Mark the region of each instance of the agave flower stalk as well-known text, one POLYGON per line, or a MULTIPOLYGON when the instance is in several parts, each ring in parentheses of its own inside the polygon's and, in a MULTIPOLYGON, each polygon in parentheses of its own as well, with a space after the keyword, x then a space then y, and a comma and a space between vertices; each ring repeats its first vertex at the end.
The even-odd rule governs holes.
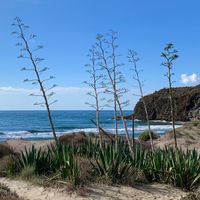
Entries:
POLYGON ((14 31, 13 34, 16 34, 18 39, 19 38, 22 42, 23 43, 17 43, 16 45, 21 47, 20 51, 24 53, 18 56, 18 58, 22 58, 27 59, 31 62, 32 68, 28 68, 24 67, 23 66, 22 71, 33 71, 35 74, 36 79, 25 79, 24 82, 32 82, 33 85, 38 85, 41 93, 41 95, 35 94, 31 94, 31 96, 39 96, 43 97, 43 102, 37 102, 33 105, 38 105, 44 107, 46 107, 47 113, 53 135, 55 141, 58 142, 54 125, 51 113, 50 106, 51 105, 57 102, 57 100, 51 101, 50 103, 50 99, 54 94, 54 92, 48 91, 52 89, 57 85, 53 85, 52 87, 48 88, 45 87, 44 83, 47 81, 54 79, 54 76, 49 76, 51 77, 42 80, 41 78, 41 74, 49 69, 47 67, 41 68, 37 65, 45 59, 37 57, 34 56, 34 52, 38 51, 39 50, 44 47, 41 45, 39 45, 34 49, 31 48, 30 41, 36 38, 37 36, 33 34, 31 34, 28 38, 25 33, 25 32, 29 27, 24 24, 21 20, 20 18, 16 17, 13 26, 16 26, 18 29, 18 31, 14 31))

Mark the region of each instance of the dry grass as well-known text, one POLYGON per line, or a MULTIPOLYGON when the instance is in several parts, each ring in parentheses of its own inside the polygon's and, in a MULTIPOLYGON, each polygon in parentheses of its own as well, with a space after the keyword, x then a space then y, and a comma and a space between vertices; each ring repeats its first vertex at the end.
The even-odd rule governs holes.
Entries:
POLYGON ((8 173, 6 173, 8 165, 8 164, 10 161, 10 159, 11 155, 15 155, 15 154, 11 148, 3 144, 0 144, 0 177, 3 176, 4 176, 8 173))
POLYGON ((7 172, 9 164, 11 160, 11 158, 8 154, 8 156, 4 156, 4 157, 0 159, 0 177, 3 177, 7 175, 7 172))
POLYGON ((3 158, 5 156, 14 154, 13 150, 9 147, 3 144, 0 144, 0 158, 3 158))
POLYGON ((82 157, 78 157, 77 159, 79 162, 80 169, 81 173, 81 182, 84 184, 91 181, 93 178, 92 174, 93 167, 91 163, 91 162, 92 161, 87 158, 82 157))

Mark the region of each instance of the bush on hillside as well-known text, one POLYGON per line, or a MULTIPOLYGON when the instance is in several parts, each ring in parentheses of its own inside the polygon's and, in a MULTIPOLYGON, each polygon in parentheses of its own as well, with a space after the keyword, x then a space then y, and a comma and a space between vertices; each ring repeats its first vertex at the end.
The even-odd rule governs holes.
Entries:
MULTIPOLYGON (((149 131, 147 130, 145 131, 144 131, 140 134, 138 139, 141 141, 149 141, 150 140, 149 131)), ((154 133, 152 132, 154 131, 151 131, 152 139, 155 140, 153 139, 158 139, 160 136, 154 133)))

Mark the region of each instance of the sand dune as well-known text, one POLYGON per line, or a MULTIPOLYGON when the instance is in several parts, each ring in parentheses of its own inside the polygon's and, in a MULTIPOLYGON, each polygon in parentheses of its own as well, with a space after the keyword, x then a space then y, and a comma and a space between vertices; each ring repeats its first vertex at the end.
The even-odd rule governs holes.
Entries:
POLYGON ((165 185, 159 184, 137 185, 134 187, 127 187, 123 186, 121 187, 102 185, 97 184, 89 186, 87 186, 86 191, 83 197, 75 193, 69 194, 63 189, 59 189, 45 188, 33 185, 29 183, 19 180, 12 180, 5 178, 0 178, 0 182, 8 186, 11 190, 16 192, 19 196, 24 198, 28 200, 75 200, 73 199, 82 200, 110 200, 114 199, 123 200, 156 200, 154 199, 163 200, 180 200, 181 197, 186 195, 186 193, 178 189, 165 185))

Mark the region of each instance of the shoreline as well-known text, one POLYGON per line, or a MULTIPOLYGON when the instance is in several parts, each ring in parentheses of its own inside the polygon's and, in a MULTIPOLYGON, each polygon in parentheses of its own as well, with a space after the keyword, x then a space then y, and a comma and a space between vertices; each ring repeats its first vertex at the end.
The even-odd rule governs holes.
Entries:
MULTIPOLYGON (((190 127, 191 125, 190 124, 192 123, 184 123, 181 127, 177 128, 176 127, 177 139, 180 148, 187 149, 185 148, 191 149, 195 148, 196 149, 200 152, 200 127, 190 127)), ((21 138, 18 138, 14 139, 9 139, 5 141, 1 141, 0 143, 3 144, 7 144, 11 147, 19 148, 16 146, 23 146, 23 147, 27 145, 29 146, 35 144, 33 145, 40 146, 45 146, 45 144, 48 144, 54 142, 54 138, 44 138, 40 139, 34 138, 30 140, 21 138)), ((173 146, 174 141, 173 140, 172 131, 169 131, 162 135, 158 139, 154 140, 154 143, 157 148, 163 148, 166 146, 173 146)), ((85 135, 80 137, 84 140, 84 137, 94 137, 99 136, 95 133, 91 132, 72 132, 70 133, 64 134, 58 137, 59 138, 66 137, 64 138, 69 138, 68 141, 72 140, 72 141, 79 137, 79 135, 85 135)), ((119 137, 125 138, 125 135, 119 135, 119 137)), ((135 137, 135 140, 138 140, 138 137, 135 137)), ((146 143, 148 146, 148 142, 143 142, 146 143)), ((111 133, 111 135, 115 135, 113 134, 111 133)))
MULTIPOLYGON (((8 140, 21 139, 27 141, 44 141, 53 139, 52 135, 51 130, 47 131, 43 131, 39 130, 38 131, 34 130, 30 131, 1 131, 0 138, 0 143, 4 142, 8 140)), ((171 126, 170 122, 163 122, 159 121, 155 120, 157 121, 150 121, 152 122, 151 126, 151 130, 155 133, 161 136, 161 137, 171 131, 171 126)), ((76 133, 83 132, 88 135, 92 133, 93 134, 98 134, 96 128, 92 128, 90 127, 88 128, 77 128, 67 131, 58 131, 56 132, 58 137, 62 136, 63 135, 68 135, 76 133)), ((137 139, 142 132, 146 130, 147 130, 147 125, 144 124, 140 125, 140 124, 135 126, 135 139, 137 139)), ((179 128, 188 123, 184 122, 177 122, 176 124, 176 128, 179 128)), ((119 127, 119 135, 121 136, 125 136, 125 135, 123 127, 119 127)), ((114 134, 114 129, 112 128, 107 128, 103 129, 105 130, 109 133, 114 134)), ((132 128, 129 127, 128 129, 130 133, 130 137, 132 134, 132 128)))

